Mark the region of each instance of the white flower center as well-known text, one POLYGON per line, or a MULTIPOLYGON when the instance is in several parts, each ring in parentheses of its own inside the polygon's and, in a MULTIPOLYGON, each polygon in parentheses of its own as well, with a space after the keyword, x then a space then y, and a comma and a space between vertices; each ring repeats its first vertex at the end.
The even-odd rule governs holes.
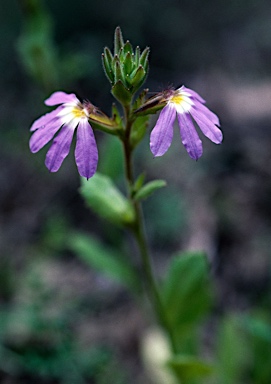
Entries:
POLYGON ((63 104, 64 108, 59 112, 58 116, 61 117, 62 123, 63 124, 67 124, 72 121, 74 122, 75 126, 79 123, 81 119, 88 119, 93 108, 92 104, 88 102, 78 103, 80 102, 76 103, 67 103, 63 104))
POLYGON ((190 97, 186 94, 180 93, 182 92, 177 92, 170 98, 169 103, 173 103, 178 113, 186 113, 190 111, 192 105, 194 104, 190 97))

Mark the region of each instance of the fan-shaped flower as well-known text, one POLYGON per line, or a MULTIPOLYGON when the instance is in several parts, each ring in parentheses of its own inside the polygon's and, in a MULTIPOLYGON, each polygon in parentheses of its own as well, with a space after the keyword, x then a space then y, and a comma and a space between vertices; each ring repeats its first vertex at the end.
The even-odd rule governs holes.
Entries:
POLYGON ((95 139, 92 128, 88 121, 90 115, 95 108, 89 101, 80 102, 75 94, 69 94, 62 92, 54 92, 44 103, 49 106, 59 105, 55 110, 42 116, 33 123, 30 130, 34 132, 30 140, 30 149, 33 153, 37 152, 43 147, 55 136, 52 144, 46 155, 45 166, 52 172, 57 172, 63 161, 69 152, 75 130, 77 130, 76 136, 75 159, 79 174, 87 179, 93 176, 96 171, 98 159, 98 153, 95 139), (59 130, 59 134, 55 135, 59 130))
POLYGON ((195 128, 193 120, 195 121, 205 136, 209 138, 213 143, 219 144, 222 142, 223 136, 221 130, 218 128, 220 125, 218 117, 204 105, 205 101, 194 91, 183 86, 176 90, 170 90, 165 92, 166 104, 162 110, 154 128, 151 133, 150 140, 150 147, 154 156, 161 156, 167 151, 171 144, 173 137, 173 126, 176 116, 178 120, 182 142, 191 158, 196 160, 201 156, 203 151, 202 147, 202 143, 195 128))

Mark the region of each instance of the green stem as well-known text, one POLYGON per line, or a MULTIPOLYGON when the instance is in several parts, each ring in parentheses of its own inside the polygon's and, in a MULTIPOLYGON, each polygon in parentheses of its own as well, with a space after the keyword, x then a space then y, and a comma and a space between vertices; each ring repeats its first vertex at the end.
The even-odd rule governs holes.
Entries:
POLYGON ((132 159, 132 149, 130 143, 130 137, 132 125, 132 122, 130 118, 130 110, 129 106, 124 108, 125 118, 125 122, 126 126, 125 129, 125 133, 123 141, 124 149, 125 161, 125 165, 126 181, 127 179, 129 198, 131 199, 132 188, 134 180, 133 172, 132 159))
POLYGON ((125 106, 124 110, 126 127, 123 142, 125 161, 125 171, 129 198, 134 207, 135 213, 135 221, 133 229, 133 233, 137 242, 140 252, 143 269, 145 276, 148 293, 156 315, 157 319, 160 324, 168 334, 171 343, 172 351, 175 355, 177 352, 177 348, 172 330, 168 322, 167 318, 154 275, 151 262, 151 258, 149 253, 146 236, 141 204, 133 199, 132 190, 134 182, 132 157, 133 150, 130 144, 130 135, 133 122, 130 118, 130 108, 125 106))

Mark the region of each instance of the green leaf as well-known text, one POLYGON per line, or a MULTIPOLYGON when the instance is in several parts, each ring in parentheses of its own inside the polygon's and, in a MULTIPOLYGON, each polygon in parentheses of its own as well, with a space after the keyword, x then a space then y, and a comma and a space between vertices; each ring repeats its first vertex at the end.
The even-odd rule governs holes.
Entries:
POLYGON ((143 186, 145 180, 146 174, 145 176, 145 172, 144 172, 140 174, 137 178, 135 182, 133 187, 133 191, 136 192, 143 186))
POLYGON ((125 54, 129 53, 129 51, 132 55, 133 51, 133 48, 129 40, 127 40, 123 47, 124 53, 125 54))
POLYGON ((113 63, 114 77, 114 81, 116 82, 120 80, 121 81, 125 84, 126 83, 126 79, 125 75, 123 71, 123 67, 119 60, 114 58, 113 63))
POLYGON ((148 47, 146 47, 142 53, 140 57, 140 63, 143 67, 145 70, 146 72, 148 68, 148 57, 150 52, 150 48, 148 47))
POLYGON ((214 370, 212 366, 208 363, 193 356, 185 355, 176 355, 168 361, 167 365, 171 368, 182 384, 194 383, 194 379, 204 378, 212 374, 214 370))
POLYGON ((129 52, 128 52, 125 57, 123 61, 124 69, 125 73, 127 76, 132 72, 133 68, 133 61, 132 54, 129 52))
POLYGON ((113 57, 110 51, 107 47, 104 48, 104 52, 102 55, 102 62, 105 73, 107 76, 110 82, 113 83, 114 79, 114 75, 112 70, 113 58, 113 57))
POLYGON ((133 223, 134 219, 134 210, 129 200, 125 198, 115 186, 110 178, 97 172, 90 180, 82 179, 82 184, 80 191, 89 207, 91 207, 95 213, 117 225, 128 225, 133 223))
POLYGON ((154 193, 156 190, 166 186, 166 182, 163 180, 155 180, 146 184, 141 188, 138 190, 134 197, 135 200, 140 200, 145 199, 154 193))
POLYGON ((130 77, 130 82, 134 87, 139 88, 142 84, 146 76, 146 72, 143 67, 141 64, 135 71, 134 70, 130 77))
POLYGON ((117 55, 122 47, 123 47, 124 43, 122 33, 120 28, 119 26, 115 29, 114 40, 114 54, 117 55))
POLYGON ((107 62, 110 69, 112 69, 113 56, 109 48, 107 47, 105 47, 104 50, 104 54, 106 61, 107 62))
POLYGON ((146 96, 148 92, 148 89, 144 89, 138 96, 135 100, 133 104, 133 110, 135 111, 141 107, 145 102, 146 96))
POLYGON ((177 255, 172 261, 163 285, 161 293, 168 319, 174 331, 180 339, 186 336, 188 328, 195 327, 207 312, 211 304, 211 294, 209 274, 209 267, 207 259, 204 253, 196 252, 185 252, 177 255))
POLYGON ((117 107, 115 103, 113 103, 112 106, 112 119, 115 120, 118 125, 121 125, 122 119, 122 118, 117 107))
POLYGON ((149 116, 138 116, 133 125, 130 140, 131 146, 134 148, 143 138, 145 136, 146 132, 148 126, 149 116))
POLYGON ((120 50, 118 55, 121 63, 123 64, 125 63, 125 59, 128 53, 129 54, 133 57, 133 48, 130 42, 128 41, 126 41, 126 42, 122 48, 120 50))
POLYGON ((125 285, 133 291, 138 291, 141 284, 134 270, 123 257, 120 257, 119 252, 110 248, 110 249, 101 244, 98 240, 91 236, 80 233, 71 233, 68 238, 68 245, 69 249, 76 253, 79 258, 98 271, 103 273, 118 282, 125 285))
POLYGON ((124 105, 129 105, 131 101, 132 96, 129 90, 125 87, 123 83, 119 80, 114 85, 111 90, 112 95, 120 102, 124 105))
POLYGON ((250 351, 250 354, 246 353, 247 359, 247 367, 249 363, 250 371, 250 376, 253 383, 269 384, 271 376, 270 354, 271 350, 271 331, 270 312, 269 307, 266 311, 261 308, 256 310, 253 314, 242 315, 237 317, 238 324, 241 328, 247 339, 248 345, 245 350, 250 351))
POLYGON ((250 359, 251 348, 247 345, 247 341, 244 334, 241 329, 238 317, 229 315, 220 322, 216 344, 217 346, 215 354, 216 358, 216 367, 217 383, 226 384, 239 383, 242 377, 248 363, 251 364, 250 359))
POLYGON ((134 57, 135 66, 138 67, 140 63, 140 48, 138 45, 135 50, 135 59, 134 57))

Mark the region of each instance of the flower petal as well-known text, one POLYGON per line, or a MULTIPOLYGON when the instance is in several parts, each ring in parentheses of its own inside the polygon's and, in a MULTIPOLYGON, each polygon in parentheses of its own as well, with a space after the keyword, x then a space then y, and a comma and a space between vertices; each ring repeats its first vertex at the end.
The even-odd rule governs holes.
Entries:
POLYGON ((213 122, 209 120, 206 116, 206 115, 195 109, 191 109, 190 112, 191 115, 198 125, 201 130, 202 130, 203 134, 207 137, 213 142, 217 144, 221 143, 223 139, 223 135, 221 131, 217 126, 213 124, 213 122))
POLYGON ((51 106, 66 103, 78 103, 79 101, 75 94, 68 94, 64 92, 60 91, 56 92, 55 92, 47 99, 46 99, 44 103, 49 106, 51 106))
POLYGON ((202 155, 203 151, 202 147, 202 143, 197 133, 193 123, 190 115, 186 113, 177 113, 177 116, 180 128, 180 132, 182 140, 182 142, 186 149, 189 155, 192 159, 197 160, 202 155))
POLYGON ((96 171, 97 167, 98 157, 98 152, 96 143, 92 128, 89 124, 87 119, 82 119, 79 123, 77 130, 77 137, 75 151, 75 159, 78 169, 79 173, 82 177, 86 177, 88 179, 93 176, 96 171))
POLYGON ((150 140, 150 148, 154 156, 161 156, 167 151, 171 144, 173 136, 173 125, 176 115, 176 110, 173 104, 167 104, 162 110, 154 128, 151 133, 150 140))
POLYGON ((200 113, 205 115, 212 123, 218 126, 220 126, 219 118, 218 118, 216 114, 215 114, 209 109, 204 105, 198 102, 195 102, 191 109, 199 111, 200 113))
POLYGON ((53 141, 52 145, 47 153, 45 163, 46 167, 52 172, 57 172, 60 167, 63 161, 69 152, 74 132, 74 128, 71 124, 63 126, 60 132, 57 136, 53 141))
POLYGON ((179 90, 180 92, 184 92, 188 95, 202 103, 205 103, 205 100, 196 92, 195 91, 188 88, 187 88, 183 85, 179 90))
POLYGON ((58 130, 60 129, 61 125, 62 124, 58 122, 60 121, 57 121, 53 123, 55 124, 48 124, 39 129, 34 132, 30 139, 29 146, 32 153, 36 153, 50 141, 58 130))
POLYGON ((33 131, 37 129, 41 128, 47 124, 54 119, 61 110, 63 107, 61 106, 51 112, 48 113, 42 116, 38 119, 34 121, 30 129, 30 131, 33 131))

